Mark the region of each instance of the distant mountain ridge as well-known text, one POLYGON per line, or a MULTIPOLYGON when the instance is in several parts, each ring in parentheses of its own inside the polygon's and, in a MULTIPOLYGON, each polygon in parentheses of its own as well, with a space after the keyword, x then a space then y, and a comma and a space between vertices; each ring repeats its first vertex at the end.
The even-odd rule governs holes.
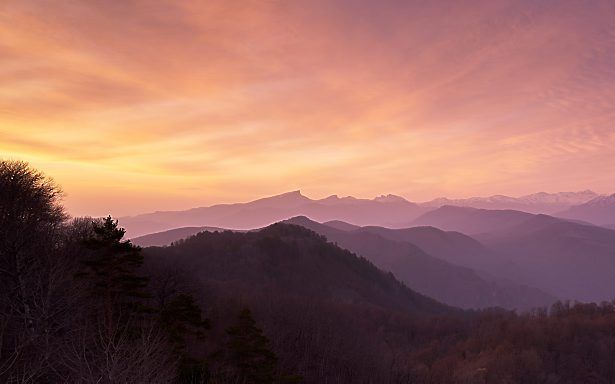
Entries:
POLYGON ((500 195, 485 198, 453 199, 442 198, 422 203, 411 202, 400 196, 389 194, 370 199, 356 198, 351 196, 341 197, 334 195, 321 199, 312 199, 303 195, 297 190, 244 203, 222 204, 179 211, 161 211, 120 218, 120 222, 126 228, 129 238, 180 227, 220 227, 232 229, 249 229, 258 228, 296 216, 304 215, 320 222, 338 220, 349 224, 363 226, 373 225, 394 228, 402 228, 424 213, 445 205, 492 209, 513 209, 533 213, 550 213, 562 211, 574 205, 584 203, 599 196, 592 191, 549 193, 542 192, 517 198, 500 195))
POLYGON ((435 208, 447 205, 484 209, 507 210, 507 209, 518 210, 530 213, 539 213, 550 214, 561 211, 569 207, 587 202, 598 197, 598 194, 590 190, 575 192, 565 192, 551 193, 541 192, 527 195, 516 198, 504 195, 496 195, 488 197, 476 197, 461 199, 457 199, 439 198, 420 204, 422 206, 435 208))
POLYGON ((417 217, 429 209, 408 201, 401 197, 392 195, 380 196, 374 199, 363 199, 333 195, 323 199, 314 200, 302 195, 300 191, 294 191, 245 203, 215 205, 208 207, 195 208, 183 211, 164 211, 119 218, 121 225, 126 228, 128 237, 134 237, 180 227, 199 227, 203 226, 245 230, 263 227, 295 216, 306 215, 318 221, 340 220, 357 225, 372 225, 393 226, 417 217))
POLYGON ((564 218, 586 221, 598 225, 605 226, 609 228, 615 227, 615 194, 608 196, 599 196, 583 204, 577 205, 556 214, 556 216, 564 218))

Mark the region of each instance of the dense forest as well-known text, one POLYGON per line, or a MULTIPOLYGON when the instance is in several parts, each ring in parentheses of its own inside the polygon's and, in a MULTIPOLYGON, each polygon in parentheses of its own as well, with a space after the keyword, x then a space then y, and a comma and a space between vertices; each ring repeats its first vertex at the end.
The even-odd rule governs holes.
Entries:
POLYGON ((0 161, 0 382, 5 383, 454 383, 615 383, 615 303, 561 303, 520 314, 496 308, 479 311, 465 311, 441 304, 414 291, 368 261, 330 243, 324 237, 300 226, 278 223, 256 232, 203 232, 167 247, 138 248, 125 238, 121 224, 112 218, 70 218, 62 207, 62 190, 50 179, 24 162, 0 161))

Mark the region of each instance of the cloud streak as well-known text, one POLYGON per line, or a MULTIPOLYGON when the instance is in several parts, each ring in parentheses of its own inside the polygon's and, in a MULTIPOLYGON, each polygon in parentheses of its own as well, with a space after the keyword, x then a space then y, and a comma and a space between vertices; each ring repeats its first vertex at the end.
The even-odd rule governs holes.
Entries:
POLYGON ((445 194, 453 197, 497 193, 521 194, 544 190, 594 189, 610 193, 615 183, 615 107, 615 7, 611 1, 580 2, 486 1, 465 5, 455 2, 389 1, 206 2, 186 1, 70 1, 9 0, 0 4, 0 155, 25 159, 51 171, 69 194, 66 202, 73 213, 105 213, 110 206, 121 214, 239 200, 300 188, 316 197, 336 193, 372 196, 391 191, 419 201, 445 194))

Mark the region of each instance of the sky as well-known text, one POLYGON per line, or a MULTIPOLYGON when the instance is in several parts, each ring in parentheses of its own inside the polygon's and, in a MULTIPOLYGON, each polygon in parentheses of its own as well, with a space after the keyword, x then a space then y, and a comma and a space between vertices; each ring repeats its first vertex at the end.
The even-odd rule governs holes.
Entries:
POLYGON ((530 193, 592 189, 600 193, 615 193, 615 1, 427 1, 295 0, 291 1, 85 0, 0 0, 0 158, 26 160, 62 184, 67 208, 72 215, 124 215, 248 200, 298 189, 314 199, 334 194, 367 197, 393 192, 415 202, 443 196, 455 198, 499 194, 516 196, 530 193))

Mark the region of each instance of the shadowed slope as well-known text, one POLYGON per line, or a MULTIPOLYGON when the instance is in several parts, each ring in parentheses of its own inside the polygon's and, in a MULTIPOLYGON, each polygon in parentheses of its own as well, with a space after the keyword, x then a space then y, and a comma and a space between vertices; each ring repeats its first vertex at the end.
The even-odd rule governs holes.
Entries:
POLYGON ((338 220, 333 220, 331 221, 325 222, 322 224, 336 229, 337 229, 345 231, 350 231, 358 229, 362 228, 361 227, 356 225, 351 224, 338 220))
POLYGON ((585 301, 593 301, 612 300, 615 295, 615 231, 600 227, 559 220, 549 216, 539 215, 505 231, 495 231, 478 237, 484 244, 507 258, 518 267, 525 279, 526 283, 546 290, 564 298, 585 301))
POLYGON ((493 263, 499 261, 494 259, 494 255, 489 252, 480 242, 468 236, 458 232, 450 231, 445 231, 432 227, 428 226, 399 229, 392 229, 374 226, 365 226, 355 230, 356 234, 365 232, 374 233, 390 240, 406 242, 412 243, 431 255, 450 263, 485 271, 490 271, 493 263))
MULTIPOLYGON (((464 308, 481 308, 495 306, 510 308, 528 308, 546 305, 554 301, 554 298, 536 289, 515 284, 484 276, 469 268, 453 264, 425 253, 422 249, 409 242, 389 239, 378 233, 369 232, 375 228, 368 227, 352 231, 343 231, 313 221, 305 217, 294 217, 287 222, 308 228, 326 237, 329 241, 369 259, 382 269, 391 271, 402 281, 412 288, 446 303, 464 308)), ((477 241, 471 241, 475 246, 477 241)), ((386 227, 381 230, 387 232, 386 227)))

